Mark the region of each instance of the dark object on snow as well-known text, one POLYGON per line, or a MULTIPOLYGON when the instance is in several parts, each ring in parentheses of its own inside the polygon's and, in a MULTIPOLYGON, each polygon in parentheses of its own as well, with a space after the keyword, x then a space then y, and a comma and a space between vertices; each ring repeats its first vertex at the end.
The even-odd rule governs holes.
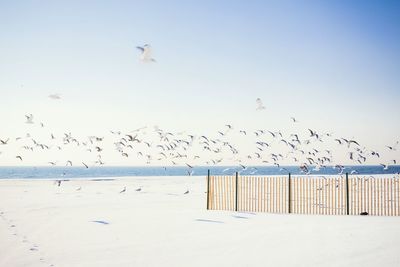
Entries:
POLYGON ((368 215, 368 212, 361 212, 360 215, 368 215))

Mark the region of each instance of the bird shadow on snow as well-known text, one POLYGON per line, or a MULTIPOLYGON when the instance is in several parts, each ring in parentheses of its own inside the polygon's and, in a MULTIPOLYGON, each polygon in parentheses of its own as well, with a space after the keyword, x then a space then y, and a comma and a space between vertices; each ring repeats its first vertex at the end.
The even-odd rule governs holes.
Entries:
POLYGON ((244 219, 248 219, 250 218, 242 216, 236 215, 232 215, 233 218, 244 219))
POLYGON ((222 224, 225 222, 212 220, 204 219, 196 219, 196 221, 202 222, 217 223, 222 223, 222 224))
POLYGON ((257 213, 249 212, 242 212, 237 215, 232 215, 233 218, 242 219, 250 219, 250 217, 247 217, 252 215, 255 216, 256 214, 257 213))
POLYGON ((92 222, 105 225, 111 224, 109 222, 100 220, 97 220, 93 221, 89 221, 92 222))

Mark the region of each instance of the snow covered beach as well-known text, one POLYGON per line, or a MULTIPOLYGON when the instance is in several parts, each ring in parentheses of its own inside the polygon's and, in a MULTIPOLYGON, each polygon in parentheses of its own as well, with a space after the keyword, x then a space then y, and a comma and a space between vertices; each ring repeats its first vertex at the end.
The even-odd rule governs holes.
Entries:
POLYGON ((221 211, 206 211, 206 177, 169 177, 135 177, 125 178, 72 180, 61 182, 60 187, 51 180, 0 180, 0 266, 378 266, 400 266, 400 260, 400 217, 296 215, 221 211))

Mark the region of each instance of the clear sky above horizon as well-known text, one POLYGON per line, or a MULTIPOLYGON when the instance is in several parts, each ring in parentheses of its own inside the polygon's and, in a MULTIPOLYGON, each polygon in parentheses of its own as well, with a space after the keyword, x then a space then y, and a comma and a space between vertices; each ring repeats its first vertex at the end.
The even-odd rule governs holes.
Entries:
MULTIPOLYGON (((168 131, 187 131, 201 135, 219 131, 228 123, 239 129, 266 129, 308 133, 309 128, 347 138, 353 138, 369 148, 378 150, 386 157, 379 161, 400 160, 398 151, 386 151, 385 146, 394 146, 400 139, 400 89, 400 2, 396 1, 0 1, 0 118, 1 122, 0 139, 12 138, 9 145, 0 147, 0 165, 21 164, 14 156, 22 153, 14 138, 33 131, 43 139, 50 131, 57 133, 71 132, 77 135, 103 135, 111 130, 130 131, 143 126, 157 126, 168 131), (156 63, 145 64, 139 61, 140 51, 135 48, 148 43, 152 46, 156 63), (34 114, 36 123, 43 122, 47 131, 25 124, 25 114, 34 114), (255 98, 261 98, 267 109, 256 112, 255 98), (299 122, 294 130, 290 116, 296 117, 299 122), (61 100, 51 100, 48 95, 61 94, 61 100)), ((23 164, 46 164, 47 158, 38 156, 23 164)), ((117 156, 108 160, 115 164, 122 164, 117 156)), ((345 162, 347 155, 338 155, 345 162)))

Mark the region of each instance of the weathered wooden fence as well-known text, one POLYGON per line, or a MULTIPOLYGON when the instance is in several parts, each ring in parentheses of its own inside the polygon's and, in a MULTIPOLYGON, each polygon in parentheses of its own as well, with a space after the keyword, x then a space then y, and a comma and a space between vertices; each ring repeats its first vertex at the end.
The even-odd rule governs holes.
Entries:
POLYGON ((294 177, 290 175, 284 177, 266 176, 262 177, 250 176, 241 176, 237 174, 233 176, 207 176, 207 209, 216 210, 225 210, 255 212, 311 214, 338 215, 358 215, 363 214, 385 216, 400 216, 400 192, 399 178, 350 177, 349 175, 336 177, 322 177, 304 176, 294 177))

